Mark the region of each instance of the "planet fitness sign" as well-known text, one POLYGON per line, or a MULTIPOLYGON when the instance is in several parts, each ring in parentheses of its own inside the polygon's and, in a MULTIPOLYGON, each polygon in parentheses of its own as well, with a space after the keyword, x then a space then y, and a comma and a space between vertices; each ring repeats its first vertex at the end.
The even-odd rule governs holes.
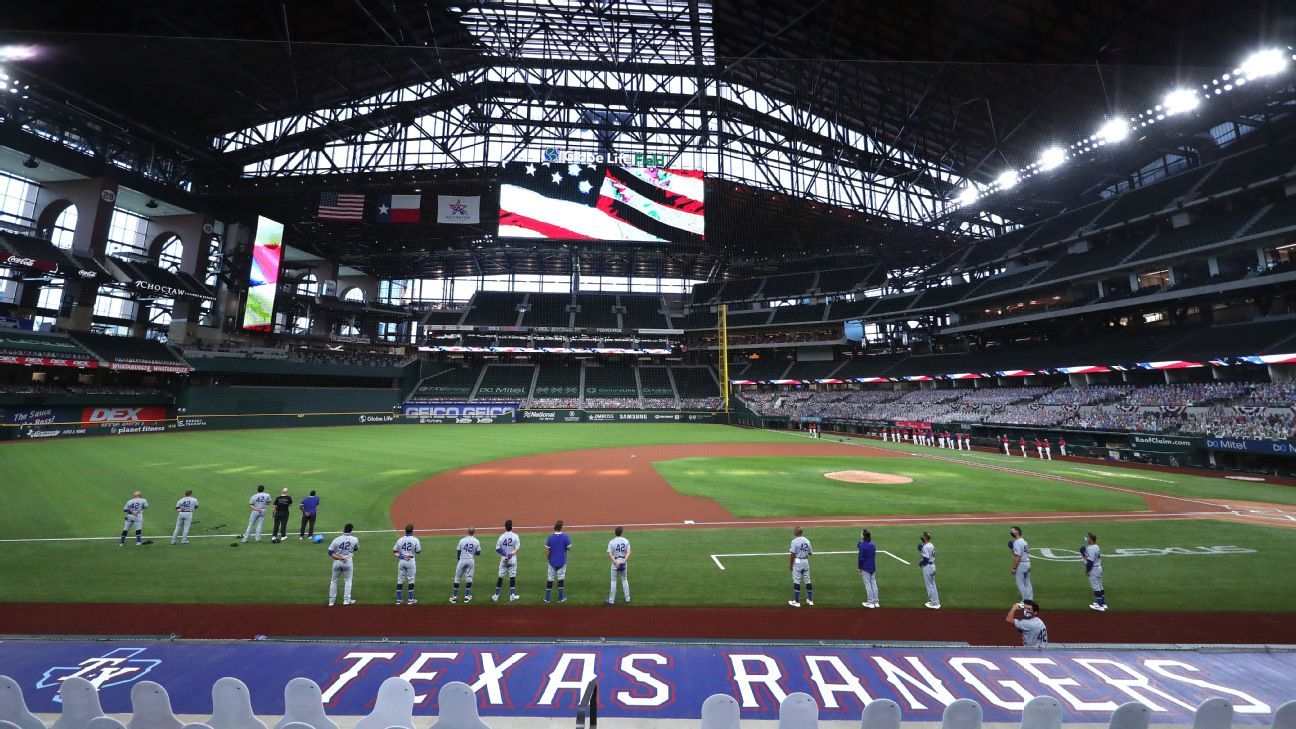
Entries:
POLYGON ((1062 704, 1067 722, 1104 723, 1119 704, 1137 700, 1151 708, 1153 723, 1189 724, 1195 707, 1208 697, 1224 697, 1235 706, 1235 722, 1267 726, 1276 707, 1293 698, 1296 652, 1238 652, 934 649, 892 649, 732 645, 492 644, 447 643, 414 645, 367 644, 130 642, 120 643, 13 641, 0 643, 0 666, 21 685, 32 712, 58 712, 57 689, 61 679, 79 675, 98 686, 106 713, 130 712, 130 685, 146 677, 167 687, 176 713, 206 715, 211 711, 211 685, 222 676, 235 676, 251 687, 253 710, 260 715, 283 714, 283 686, 293 677, 304 676, 321 685, 327 713, 336 716, 368 714, 382 681, 395 675, 410 681, 416 692, 414 714, 435 716, 437 690, 449 680, 472 686, 483 716, 572 717, 583 687, 597 676, 601 713, 608 718, 697 719, 703 701, 714 693, 737 698, 745 719, 776 720, 778 702, 793 691, 810 693, 825 720, 857 721, 864 704, 883 697, 900 703, 905 721, 938 722, 946 705, 961 697, 981 702, 987 722, 1018 722, 1024 702, 1035 695, 1055 696, 1062 704))

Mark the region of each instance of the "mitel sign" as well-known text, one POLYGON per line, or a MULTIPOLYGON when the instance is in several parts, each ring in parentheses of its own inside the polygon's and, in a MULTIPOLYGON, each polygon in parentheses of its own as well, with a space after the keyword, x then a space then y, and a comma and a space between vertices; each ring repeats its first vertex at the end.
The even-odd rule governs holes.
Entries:
POLYGON ((554 147, 548 147, 539 149, 530 150, 529 161, 540 163, 567 164, 606 164, 627 167, 665 167, 668 161, 666 156, 641 153, 620 153, 616 152, 600 153, 572 150, 554 147))

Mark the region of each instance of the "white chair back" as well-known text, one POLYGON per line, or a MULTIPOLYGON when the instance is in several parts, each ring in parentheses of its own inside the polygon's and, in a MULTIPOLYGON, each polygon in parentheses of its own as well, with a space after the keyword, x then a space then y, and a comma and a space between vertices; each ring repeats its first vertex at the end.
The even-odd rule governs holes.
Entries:
POLYGON ((313 729, 338 729, 336 724, 325 715, 321 689, 313 680, 299 677, 290 680, 286 685, 284 691, 285 716, 275 725, 274 729, 287 729, 287 724, 298 723, 304 724, 313 729))
POLYGON ((901 717, 901 711, 899 706, 895 701, 888 699, 880 699, 873 701, 866 705, 862 713, 861 722, 861 729, 900 729, 901 717))
POLYGON ((62 712, 58 720, 52 725, 51 729, 86 729, 88 723, 93 719, 104 715, 96 687, 84 678, 73 676, 62 680, 59 690, 59 695, 62 706, 62 712))
POLYGON ((732 696, 725 694, 716 694, 707 698, 702 705, 700 729, 740 729, 740 708, 738 702, 732 696))
POLYGON ((1271 729, 1296 729, 1296 699, 1283 704, 1275 711, 1271 727, 1271 729))
POLYGON ((8 676, 0 675, 0 721, 6 721, 12 723, 19 729, 46 729, 45 724, 28 710, 23 692, 18 683, 8 676))
POLYGON ((167 691, 158 683, 151 681, 141 681, 132 685, 131 689, 132 717, 126 729, 182 729, 183 723, 175 717, 167 691))
POLYGON ((458 681, 445 683, 438 692, 438 718, 430 729, 491 729, 480 719, 476 697, 471 689, 467 684, 458 681))
POLYGON ((946 706, 942 718, 942 729, 980 729, 983 718, 983 709, 977 702, 969 699, 958 699, 946 706))
POLYGON ((1063 714, 1063 710, 1059 700, 1051 696, 1038 696, 1027 702, 1024 706, 1020 725, 1021 729, 1061 729, 1063 714))
POLYGON ((817 729, 818 723, 818 706, 813 697, 805 693, 798 692, 789 695, 780 703, 778 729, 817 729))
POLYGON ((1140 702, 1128 702, 1118 707, 1111 716, 1108 729, 1148 729, 1151 713, 1150 708, 1140 702))
POLYGON ((216 681, 212 688, 212 714, 207 724, 212 729, 266 729, 265 724, 254 715, 251 705, 249 688, 240 680, 232 677, 223 677, 216 681))
POLYGON ((360 719, 355 725, 354 729, 388 729, 392 727, 403 727, 407 729, 414 729, 413 720, 413 710, 415 699, 415 692, 409 681, 398 677, 390 677, 381 684, 373 709, 369 715, 360 719))
POLYGON ((108 716, 101 716, 90 720, 86 725, 86 729, 126 729, 125 725, 116 719, 108 716))
POLYGON ((1224 699, 1216 697, 1207 699, 1200 704, 1196 710, 1193 722, 1193 729, 1231 729, 1233 720, 1233 705, 1224 699))
POLYGON ((181 729, 213 729, 209 725, 204 723, 198 722, 194 722, 190 723, 186 723, 181 729))

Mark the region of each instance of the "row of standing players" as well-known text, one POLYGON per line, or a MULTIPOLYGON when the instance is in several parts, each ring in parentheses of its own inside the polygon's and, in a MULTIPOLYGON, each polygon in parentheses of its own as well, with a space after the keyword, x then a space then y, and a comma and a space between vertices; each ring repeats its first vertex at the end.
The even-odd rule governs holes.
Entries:
MULTIPOLYGON (((354 604, 351 594, 354 567, 353 558, 359 547, 359 540, 353 533, 353 525, 348 523, 327 548, 332 566, 328 606, 336 605, 338 579, 343 581, 342 605, 354 604)), ((416 558, 422 551, 412 523, 392 547, 393 554, 398 560, 396 604, 418 604, 415 596, 416 558)), ((546 542, 547 581, 544 602, 550 603, 556 583, 558 603, 567 601, 565 586, 567 555, 573 545, 559 520, 546 542)), ((471 526, 456 547, 457 561, 449 602, 458 603, 463 588, 463 603, 471 602, 476 561, 483 549, 471 526)), ((512 529, 512 520, 507 520, 494 548, 500 558, 496 588, 491 600, 498 602, 506 576, 509 581, 509 601, 520 599, 516 588, 517 556, 521 548, 521 539, 512 529)), ((610 589, 607 604, 615 604, 618 578, 621 584, 624 602, 631 602, 628 566, 632 549, 622 527, 617 527, 606 549, 610 564, 610 589)), ((241 542, 260 541, 265 512, 272 503, 262 484, 249 500, 250 518, 241 542)), ((142 543, 143 512, 150 506, 139 490, 124 505, 125 520, 119 546, 123 546, 133 526, 137 545, 142 543)), ((177 520, 171 543, 187 544, 193 516, 200 506, 190 489, 176 504, 177 520)), ((275 508, 273 544, 283 539, 292 500, 285 488, 273 503, 275 508)), ((312 538, 319 501, 314 490, 300 507, 303 514, 300 539, 312 538)))
MULTIPOLYGON (((887 442, 901 442, 957 450, 971 450, 971 436, 967 433, 954 433, 924 428, 886 427, 881 432, 882 439, 887 442)), ((1052 444, 1049 439, 1036 437, 1033 442, 1038 458, 1052 461, 1052 444)), ((1002 435, 999 440, 1000 448, 1005 455, 1012 455, 1010 438, 1006 435, 1002 435)), ((1028 440, 1024 437, 1019 437, 1018 443, 1023 458, 1028 458, 1028 440)), ((1068 456, 1066 438, 1058 438, 1059 453, 1063 457, 1068 456)))

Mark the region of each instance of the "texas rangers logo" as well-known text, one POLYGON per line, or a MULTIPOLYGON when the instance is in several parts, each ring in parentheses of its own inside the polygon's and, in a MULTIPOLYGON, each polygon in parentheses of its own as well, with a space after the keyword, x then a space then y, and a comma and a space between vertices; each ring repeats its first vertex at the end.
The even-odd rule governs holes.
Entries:
POLYGON ((457 199, 449 205, 452 217, 463 216, 468 216, 468 209, 467 205, 463 203, 461 199, 457 199))
MULTIPOLYGON (((48 668, 36 685, 36 689, 57 688, 63 680, 72 677, 84 678, 100 690, 109 687, 132 683, 144 677, 161 663, 160 659, 139 658, 146 648, 120 648, 97 657, 87 659, 74 666, 63 666, 48 668)), ((60 698, 55 696, 54 701, 59 702, 60 698)))

